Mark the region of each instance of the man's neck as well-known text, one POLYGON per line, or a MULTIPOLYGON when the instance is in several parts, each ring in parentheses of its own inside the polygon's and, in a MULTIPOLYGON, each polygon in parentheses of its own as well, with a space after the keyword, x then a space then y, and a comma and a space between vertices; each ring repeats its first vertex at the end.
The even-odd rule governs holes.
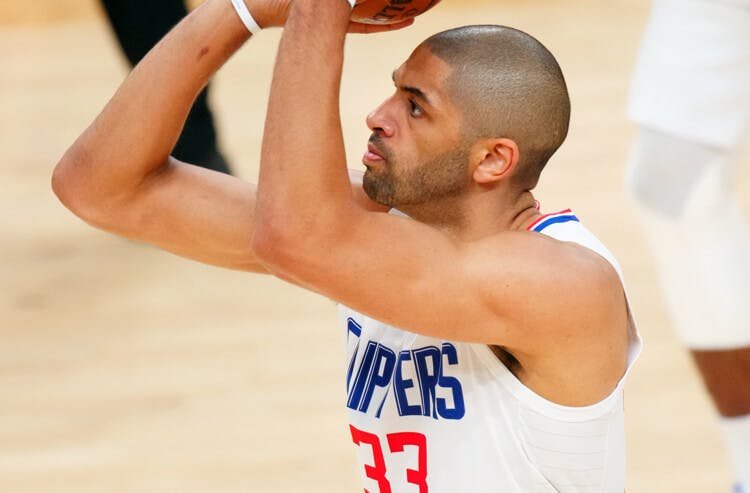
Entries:
POLYGON ((477 194, 471 197, 458 197, 451 199, 442 198, 439 202, 396 207, 414 219, 442 230, 450 236, 463 241, 475 241, 505 231, 514 231, 525 230, 540 214, 537 208, 537 204, 531 192, 527 191, 507 198, 499 197, 496 193, 477 194))

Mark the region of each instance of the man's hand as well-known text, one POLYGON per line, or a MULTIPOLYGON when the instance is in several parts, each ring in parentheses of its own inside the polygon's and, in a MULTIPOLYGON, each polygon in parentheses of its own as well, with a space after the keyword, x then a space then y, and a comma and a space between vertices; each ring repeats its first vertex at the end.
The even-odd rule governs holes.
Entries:
POLYGON ((348 28, 348 33, 368 34, 391 31, 398 30, 410 26, 414 23, 414 19, 410 19, 405 21, 393 24, 366 24, 351 21, 348 28))
POLYGON ((283 27, 288 16, 292 0, 244 0, 253 17, 261 28, 278 27, 283 27))
MULTIPOLYGON (((278 27, 283 27, 288 16, 292 0, 245 0, 246 4, 252 15, 261 28, 278 27)), ((367 34, 397 30, 407 27, 413 24, 413 19, 402 22, 388 25, 366 24, 355 22, 350 22, 348 29, 349 33, 367 34)), ((382 3, 383 0, 364 0, 356 2, 359 5, 371 1, 376 1, 382 3)), ((321 18, 321 28, 324 29, 327 25, 321 18)), ((344 2, 347 0, 340 0, 344 2)))

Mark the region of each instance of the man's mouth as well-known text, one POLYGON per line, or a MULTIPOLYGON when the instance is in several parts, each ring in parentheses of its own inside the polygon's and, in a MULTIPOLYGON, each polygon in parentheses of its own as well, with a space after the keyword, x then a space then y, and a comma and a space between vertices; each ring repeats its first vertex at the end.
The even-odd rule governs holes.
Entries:
POLYGON ((381 152, 378 150, 372 142, 369 142, 367 148, 367 150, 364 155, 362 160, 365 164, 369 162, 371 163, 373 162, 384 161, 385 159, 381 152))

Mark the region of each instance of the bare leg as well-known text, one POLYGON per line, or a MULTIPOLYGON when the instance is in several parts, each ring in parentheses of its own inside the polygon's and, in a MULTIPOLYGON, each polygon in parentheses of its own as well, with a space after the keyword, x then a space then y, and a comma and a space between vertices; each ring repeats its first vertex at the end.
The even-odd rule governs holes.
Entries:
POLYGON ((699 350, 693 350, 692 354, 709 392, 720 414, 726 417, 735 417, 750 414, 750 347, 745 348, 719 351, 699 350))

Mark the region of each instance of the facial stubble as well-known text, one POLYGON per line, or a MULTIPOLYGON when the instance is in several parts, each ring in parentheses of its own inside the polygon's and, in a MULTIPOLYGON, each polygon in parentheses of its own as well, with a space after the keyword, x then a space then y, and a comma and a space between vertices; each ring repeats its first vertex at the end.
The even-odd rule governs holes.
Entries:
POLYGON ((384 158, 382 169, 376 171, 368 167, 363 180, 363 189, 371 199, 381 204, 396 208, 425 203, 456 196, 465 190, 468 181, 467 170, 469 151, 468 145, 460 145, 440 154, 430 157, 414 166, 404 165, 393 156, 393 152, 382 143, 382 139, 376 135, 370 139, 384 158))

